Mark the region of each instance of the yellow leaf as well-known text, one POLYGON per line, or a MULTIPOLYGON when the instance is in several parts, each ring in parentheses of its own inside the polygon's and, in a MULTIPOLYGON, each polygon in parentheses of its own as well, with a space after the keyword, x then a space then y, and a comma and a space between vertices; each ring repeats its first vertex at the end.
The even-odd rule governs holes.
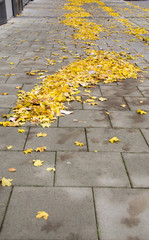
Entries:
POLYGON ((88 90, 85 89, 86 94, 87 93, 92 93, 90 92, 92 91, 88 90))
POLYGON ((10 65, 14 65, 14 62, 11 62, 10 65))
POLYGON ((99 100, 103 102, 103 101, 107 101, 107 98, 100 97, 99 100))
POLYGON ((36 136, 39 137, 46 137, 47 135, 47 133, 45 133, 39 132, 41 133, 37 133, 36 136))
POLYGON ((3 95, 8 95, 8 93, 6 92, 4 93, 1 94, 3 95))
POLYGON ((34 150, 37 152, 43 152, 47 149, 46 148, 45 146, 41 147, 38 147, 34 150))
POLYGON ((44 161, 38 160, 33 160, 34 166, 38 167, 36 166, 42 166, 44 161))
POLYGON ((21 89, 23 87, 19 86, 16 86, 16 89, 21 89))
POLYGON ((14 168, 9 168, 8 171, 11 172, 16 172, 16 169, 14 168))
POLYGON ((98 150, 94 150, 94 152, 98 152, 98 150))
POLYGON ((10 145, 8 146, 7 147, 8 150, 13 148, 13 145, 10 145))
POLYGON ((22 129, 18 129, 18 132, 21 133, 26 132, 26 130, 22 129))
POLYGON ((54 168, 48 168, 45 170, 50 171, 54 171, 55 173, 56 169, 54 168))
POLYGON ((121 107, 125 108, 126 106, 127 105, 124 104, 120 105, 121 107))
POLYGON ((109 139, 109 142, 113 143, 116 142, 121 141, 116 137, 112 137, 114 138, 109 139))
POLYGON ((33 151, 33 149, 28 149, 23 152, 26 154, 34 152, 33 151))
POLYGON ((45 49, 45 47, 41 47, 41 49, 45 49))
POLYGON ((75 146, 84 146, 84 143, 81 143, 77 141, 73 142, 77 145, 75 146))
POLYGON ((52 125, 49 123, 44 123, 40 125, 44 128, 47 127, 48 128, 52 125))
POLYGON ((4 186, 11 186, 12 185, 11 181, 12 183, 13 179, 7 179, 4 177, 2 179, 1 178, 2 186, 6 187, 4 186))
POLYGON ((37 213, 36 218, 44 218, 46 221, 48 219, 49 215, 47 212, 43 211, 38 211, 38 215, 37 213))
POLYGON ((141 114, 146 114, 148 112, 142 111, 140 108, 139 110, 138 108, 137 113, 143 115, 141 114))

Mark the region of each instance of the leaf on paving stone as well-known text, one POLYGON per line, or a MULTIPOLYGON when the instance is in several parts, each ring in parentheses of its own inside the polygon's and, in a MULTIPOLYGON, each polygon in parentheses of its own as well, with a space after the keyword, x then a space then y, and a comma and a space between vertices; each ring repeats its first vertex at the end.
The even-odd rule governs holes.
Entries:
POLYGON ((145 102, 144 101, 140 101, 141 104, 145 102))
POLYGON ((92 106, 97 105, 98 105, 98 102, 93 102, 89 105, 94 105, 92 106))
POLYGON ((38 211, 38 215, 37 213, 36 218, 41 219, 39 218, 44 218, 46 221, 48 219, 49 215, 47 212, 43 211, 38 211))
POLYGON ((10 145, 8 146, 7 147, 8 150, 13 148, 13 145, 10 145))
POLYGON ((47 133, 45 133, 39 132, 41 133, 37 133, 36 136, 39 137, 46 137, 47 135, 47 133))
POLYGON ((37 152, 43 152, 47 149, 46 148, 45 146, 41 147, 38 147, 34 150, 37 152))
POLYGON ((61 112, 60 110, 61 114, 69 115, 73 113, 73 111, 61 110, 61 112))
POLYGON ((81 143, 77 141, 74 142, 76 146, 84 146, 84 143, 81 143))
POLYGON ((45 49, 45 47, 41 47, 40 49, 45 49))
POLYGON ((85 89, 86 94, 87 93, 92 93, 90 92, 92 91, 88 90, 85 89))
POLYGON ((145 114, 148 113, 140 109, 139 110, 138 108, 137 113, 143 115, 141 114, 145 114))
POLYGON ((126 106, 127 105, 124 104, 120 105, 121 107, 125 108, 126 106))
POLYGON ((54 171, 55 173, 56 169, 54 168, 48 168, 45 170, 50 171, 54 171))
POLYGON ((38 167, 36 166, 42 166, 44 161, 38 160, 33 160, 34 166, 38 167))
POLYGON ((2 95, 8 95, 8 93, 6 92, 4 93, 0 94, 2 95))
POLYGON ((40 125, 44 128, 47 127, 48 128, 52 125, 49 123, 43 123, 40 125))
POLYGON ((1 183, 3 187, 7 186, 11 186, 12 185, 11 181, 12 183, 13 179, 6 179, 4 176, 1 180, 1 183))
POLYGON ((103 101, 101 102, 106 101, 107 101, 107 98, 100 97, 99 100, 99 101, 103 101))
POLYGON ((10 74, 4 74, 4 76, 10 76, 10 74))
POLYGON ((95 153, 99 152, 97 151, 99 150, 94 150, 95 153))
POLYGON ((8 171, 11 172, 16 172, 16 169, 14 168, 9 168, 8 171))
POLYGON ((22 129, 18 129, 18 132, 21 133, 26 132, 26 130, 22 129))
POLYGON ((14 65, 14 62, 11 62, 10 65, 14 65))
POLYGON ((24 154, 32 153, 33 151, 33 149, 28 149, 22 152, 26 153, 24 154))
POLYGON ((112 137, 114 138, 109 139, 109 142, 114 143, 115 142, 119 142, 120 140, 116 137, 112 137))
POLYGON ((21 89, 23 87, 19 86, 14 87, 17 89, 21 89))

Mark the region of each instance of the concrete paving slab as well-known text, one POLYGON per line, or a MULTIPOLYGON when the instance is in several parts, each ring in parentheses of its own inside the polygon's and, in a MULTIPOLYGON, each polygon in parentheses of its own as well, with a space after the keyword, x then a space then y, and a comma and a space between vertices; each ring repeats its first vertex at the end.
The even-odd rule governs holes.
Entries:
POLYGON ((35 84, 41 81, 38 79, 37 80, 37 76, 31 76, 27 75, 24 73, 19 73, 14 76, 10 76, 8 80, 7 79, 7 84, 24 84, 22 83, 29 84, 35 84))
POLYGON ((0 107, 3 108, 11 108, 16 106, 17 98, 18 100, 17 96, 13 95, 7 95, 1 96, 0 94, 0 107))
POLYGON ((122 129, 94 128, 88 128, 87 131, 87 137, 90 151, 94 151, 96 149, 100 151, 104 151, 123 152, 148 152, 149 150, 149 149, 143 137, 138 129, 122 129), (116 138, 120 139, 120 142, 116 142, 112 144, 109 140, 110 139, 114 137, 118 137, 116 138))
POLYGON ((15 185, 24 186, 53 186, 53 181, 54 173, 46 170, 47 168, 51 168, 55 167, 55 153, 50 152, 48 153, 37 153, 27 154, 27 155, 22 152, 10 151, 12 152, 4 151, 0 151, 0 166, 1 164, 0 172, 0 176, 9 178, 13 179, 12 185, 15 186, 15 185), (42 161, 44 161, 43 166, 39 167, 35 167, 33 164, 33 160, 36 160, 39 159, 42 161), (15 168, 17 172, 9 172, 8 169, 11 168, 15 168))
POLYGON ((73 113, 64 117, 60 117, 59 120, 59 126, 62 127, 98 127, 111 127, 109 119, 106 113, 103 112, 98 110, 75 110, 73 113))
POLYGON ((69 101, 69 105, 68 102, 64 103, 64 104, 67 108, 67 110, 80 110, 84 107, 83 106, 81 102, 74 101, 70 102, 69 101))
POLYGON ((148 221, 149 211, 148 204, 149 206, 149 189, 144 190, 138 189, 139 190, 129 189, 99 189, 94 189, 95 195, 95 201, 97 214, 100 237, 101 240, 115 240, 119 239, 124 240, 147 240, 149 235, 148 221))
MULTIPOLYGON (((83 108, 86 109, 98 109, 115 111, 117 110, 124 111, 128 110, 128 108, 124 99, 125 98, 119 97, 107 97, 107 101, 97 101, 98 103, 98 105, 92 105, 94 106, 87 104, 89 103, 83 103, 83 108), (124 108, 120 105, 122 105, 124 104, 127 106, 124 108)), ((83 96, 83 100, 84 102, 84 98, 83 96)))
POLYGON ((140 109, 145 110, 149 110, 149 97, 142 98, 134 97, 125 97, 125 99, 131 111, 132 110, 136 110, 140 109))
POLYGON ((27 141, 25 148, 27 149, 30 148, 36 149, 37 147, 41 147, 46 146, 48 152, 49 151, 86 151, 87 149, 85 136, 85 132, 83 128, 77 128, 79 129, 73 128, 51 128, 42 130, 43 132, 47 133, 47 137, 43 137, 41 143, 41 139, 36 137, 36 134, 42 131, 41 130, 41 128, 31 128, 27 141), (74 142, 77 141, 85 144, 83 145, 85 146, 76 146, 74 142))
POLYGON ((66 153, 57 153, 56 170, 56 174, 55 185, 58 186, 100 186, 111 187, 109 186, 116 187, 130 187, 127 175, 122 160, 121 155, 118 153, 107 152, 89 153, 68 152, 66 153))
MULTIPOLYGON (((19 85, 17 84, 0 84, 0 94, 4 93, 8 93, 8 95, 14 95, 18 94, 18 89, 16 87, 19 85)), ((18 86, 22 87, 22 83, 21 85, 18 86)))
POLYGON ((142 132, 149 146, 149 129, 141 129, 142 132))
POLYGON ((127 85, 128 86, 122 87, 124 86, 101 86, 100 89, 101 87, 101 91, 104 97, 105 96, 111 96, 111 97, 113 96, 117 97, 126 96, 136 96, 140 97, 138 96, 142 97, 142 95, 138 89, 136 87, 127 85))
MULTIPOLYGON (((118 111, 110 111, 110 112, 109 116, 113 127, 116 128, 149 128, 149 119, 147 115, 143 114, 142 115, 137 113, 137 111, 124 111, 126 112, 118 111)), ((143 109, 141 108, 141 110, 145 110, 143 109)))
POLYGON ((149 87, 139 87, 139 89, 144 97, 149 97, 149 87))
POLYGON ((0 187, 0 228, 4 217, 5 212, 9 198, 12 188, 10 187, 5 188, 1 186, 0 187))
POLYGON ((18 133, 18 128, 14 127, 15 128, 5 127, 0 127, 0 150, 7 150, 7 146, 12 145, 13 145, 13 148, 10 150, 8 151, 15 150, 23 150, 25 142, 26 142, 26 140, 28 132, 28 128, 22 127, 27 131, 23 133, 18 133))
POLYGON ((96 225, 95 219, 93 202, 92 193, 91 189, 87 188, 61 188, 29 187, 15 187, 11 198, 6 217, 0 237, 1 240, 7 239, 13 239, 17 240, 24 239, 40 240, 38 239, 47 240, 51 239, 54 240, 66 239, 97 240, 96 225), (39 211, 44 211, 50 214, 46 222, 44 219, 37 219, 36 216, 39 211), (15 215, 15 221, 13 220, 15 215))
POLYGON ((130 179, 131 179, 131 184, 132 182, 133 187, 144 187, 148 188, 149 186, 149 154, 145 154, 136 153, 138 154, 132 153, 123 153, 123 156, 126 164, 130 179))

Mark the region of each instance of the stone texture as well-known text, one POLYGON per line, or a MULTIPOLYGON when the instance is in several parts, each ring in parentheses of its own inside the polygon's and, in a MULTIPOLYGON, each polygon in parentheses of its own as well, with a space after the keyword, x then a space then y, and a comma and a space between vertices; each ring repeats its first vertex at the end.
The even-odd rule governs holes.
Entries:
POLYGON ((145 97, 147 98, 130 97, 125 97, 125 99, 131 111, 132 110, 139 110, 137 109, 145 110, 149 110, 149 98, 145 97))
POLYGON ((37 138, 36 135, 37 133, 41 131, 41 129, 39 128, 31 128, 27 141, 25 148, 26 149, 31 148, 36 149, 34 148, 46 146, 47 150, 50 151, 75 151, 86 151, 86 147, 85 132, 83 128, 75 129, 77 128, 54 128, 44 129, 44 132, 47 133, 47 137, 43 137, 41 143, 41 138, 37 138), (75 145, 74 141, 77 141, 85 144, 81 147, 75 145))
POLYGON ((125 85, 125 89, 123 86, 103 86, 99 87, 101 88, 101 91, 104 97, 113 96, 119 97, 124 96, 135 96, 142 97, 141 93, 140 92, 136 87, 127 85, 126 87, 125 85))
POLYGON ((95 201, 97 214, 100 237, 101 240, 115 240, 119 239, 124 240, 147 240, 149 235, 149 230, 147 222, 148 222, 149 210, 148 206, 149 204, 149 189, 144 190, 124 189, 99 189, 94 189, 95 195, 95 201))
POLYGON ((16 106, 17 98, 15 95, 6 95, 4 96, 0 96, 0 104, 1 108, 8 108, 15 107, 16 106))
POLYGON ((53 240, 68 239, 97 240, 96 226, 93 203, 92 193, 91 189, 85 188, 63 188, 29 187, 15 187, 12 195, 7 214, 0 238, 1 240, 8 239, 14 239, 18 240, 23 239, 36 239, 49 240, 49 236, 53 240), (46 211, 49 215, 49 216, 46 222, 44 219, 37 219, 36 216, 38 211, 46 211), (15 215, 15 221, 13 220, 15 215))
POLYGON ((0 228, 4 217, 5 212, 9 198, 12 188, 10 187, 7 188, 0 186, 0 228))
POLYGON ((120 153, 114 153, 110 152, 108 153, 104 152, 90 153, 82 153, 68 152, 66 153, 58 153, 57 157, 56 166, 56 178, 55 182, 56 186, 102 186, 123 187, 130 187, 129 182, 127 176, 122 160, 120 153))
POLYGON ((62 127, 98 127, 110 127, 110 122, 106 113, 103 112, 98 110, 75 110, 73 113, 64 117, 60 117, 59 120, 59 126, 62 127))
POLYGON ((4 151, 0 151, 0 167, 1 165, 0 172, 0 176, 4 176, 8 178, 13 178, 12 186, 18 185, 25 186, 31 185, 30 186, 34 185, 39 186, 53 186, 53 176, 54 176, 53 172, 50 172, 46 170, 47 168, 51 167, 55 167, 55 153, 49 152, 51 153, 35 153, 27 154, 27 155, 22 152, 10 151, 12 152, 4 151), (35 167, 33 164, 33 160, 36 160, 39 159, 42 161, 44 161, 43 166, 39 167, 35 167), (15 168, 17 172, 12 172, 14 173, 8 171, 9 168, 15 168))
POLYGON ((144 97, 149 97, 149 87, 139 87, 139 89, 144 97))
POLYGON ((148 147, 139 130, 135 129, 120 129, 96 128, 97 129, 92 128, 88 128, 87 131, 87 137, 90 151, 94 151, 96 149, 100 151, 111 151, 116 152, 114 151, 123 152, 147 152, 149 151, 148 147), (110 139, 114 137, 118 137, 116 138, 120 139, 120 142, 116 142, 112 144, 109 140, 110 139))

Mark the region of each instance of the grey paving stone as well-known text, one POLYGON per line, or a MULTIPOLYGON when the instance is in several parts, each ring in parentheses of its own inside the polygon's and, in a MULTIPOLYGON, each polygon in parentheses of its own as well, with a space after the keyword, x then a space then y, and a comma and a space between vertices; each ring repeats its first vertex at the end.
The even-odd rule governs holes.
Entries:
POLYGON ((145 97, 149 97, 149 87, 139 87, 139 89, 143 95, 145 97))
POLYGON ((139 87, 145 86, 149 86, 149 80, 147 79, 141 79, 140 77, 136 79, 125 79, 117 82, 118 85, 124 86, 128 85, 131 86, 129 85, 137 86, 141 86, 139 87))
POLYGON ((149 150, 149 149, 139 130, 135 129, 118 129, 98 128, 88 128, 87 131, 87 137, 90 151, 94 151, 96 149, 100 151, 111 151, 116 152, 114 151, 123 152, 148 152, 149 150), (118 137, 116 138, 120 139, 120 142, 116 142, 112 144, 109 140, 110 139, 114 137, 118 137))
MULTIPOLYGON (((92 105, 94 106, 87 104, 89 103, 83 103, 83 108, 86 109, 93 109, 108 110, 114 111, 116 110, 120 110, 124 111, 128 110, 128 107, 127 106, 124 108, 120 106, 124 104, 126 105, 126 103, 123 98, 117 97, 107 97, 107 101, 102 101, 104 102, 96 100, 94 101, 98 102, 98 105, 92 105)), ((83 99, 84 101, 84 98, 83 99)))
POLYGON ((80 110, 82 109, 82 103, 81 102, 73 101, 71 103, 70 101, 68 105, 68 102, 64 103, 64 104, 67 108, 67 110, 77 110, 75 109, 80 110))
POLYGON ((53 169, 55 162, 54 164, 55 158, 55 153, 49 152, 51 153, 38 153, 26 154, 22 152, 10 151, 12 152, 4 151, 0 151, 0 166, 1 164, 0 172, 0 176, 13 179, 12 185, 15 186, 15 185, 26 186, 53 186, 53 176, 54 176, 53 172, 50 172, 46 170, 47 168, 52 167, 53 169), (33 164, 33 160, 36 160, 39 159, 42 161, 44 161, 43 166, 39 167, 35 167, 33 164), (9 168, 15 168, 17 172, 12 172, 14 173, 8 171, 9 168))
POLYGON ((149 129, 141 129, 142 132, 149 146, 149 129))
POLYGON ((101 240, 119 240, 117 239, 126 240, 147 240, 149 235, 148 221, 149 211, 148 205, 149 203, 149 189, 144 190, 138 189, 139 190, 129 189, 99 189, 94 189, 95 193, 95 201, 97 214, 100 237, 101 240))
POLYGON ((13 150, 23 150, 24 145, 26 141, 28 130, 28 129, 24 127, 22 128, 26 130, 26 132, 22 133, 18 133, 18 128, 14 127, 13 128, 11 127, 0 127, 0 150, 7 150, 7 146, 12 145, 13 145, 12 151, 13 150))
POLYGON ((3 220, 4 215, 7 205, 8 200, 10 195, 11 189, 12 191, 11 187, 7 187, 7 188, 1 186, 0 189, 0 228, 3 220))
POLYGON ((148 97, 144 98, 132 97, 125 97, 125 99, 128 105, 131 110, 139 110, 137 109, 145 110, 149 110, 149 99, 148 97))
POLYGON ((41 81, 38 79, 37 80, 37 76, 33 76, 25 75, 24 73, 20 74, 22 73, 18 74, 14 75, 16 76, 10 76, 8 80, 7 81, 8 84, 24 84, 22 83, 29 84, 35 84, 41 81))
MULTIPOLYGON (((9 96, 10 95, 14 95, 18 94, 18 89, 15 88, 19 85, 17 84, 0 84, 0 94, 5 93, 7 92, 9 96)), ((22 86, 22 84, 21 84, 18 86, 22 86)))
POLYGON ((129 174, 133 187, 149 187, 149 154, 145 154, 137 153, 138 154, 132 153, 123 153, 123 155, 127 168, 129 174))
POLYGON ((110 123, 108 116, 104 112, 97 110, 75 110, 73 113, 64 117, 60 117, 59 120, 59 126, 62 127, 98 127, 109 127, 111 126, 110 123))
POLYGON ((114 96, 118 97, 125 96, 136 96, 140 97, 138 96, 142 97, 141 93, 140 92, 136 87, 127 85, 128 86, 122 87, 124 86, 101 86, 100 89, 101 87, 101 91, 104 97, 105 96, 112 96, 110 97, 114 96))
POLYGON ((124 166, 122 160, 120 153, 104 152, 100 152, 94 153, 88 152, 84 153, 68 152, 66 153, 58 153, 57 157, 56 166, 56 178, 55 182, 56 186, 97 186, 128 187, 130 186, 124 166))
POLYGON ((17 106, 16 105, 17 100, 17 96, 12 95, 8 95, 2 96, 0 94, 0 107, 3 108, 9 108, 17 106))
POLYGON ((0 238, 2 240, 7 239, 14 239, 16 240, 25 239, 40 240, 38 239, 46 240, 53 239, 51 240, 70 239, 93 240, 97 240, 96 225, 94 211, 93 201, 91 189, 87 188, 61 188, 29 187, 15 187, 10 202, 0 238), (49 216, 46 222, 44 219, 37 219, 36 216, 39 211, 46 211, 49 215, 49 216), (13 220, 15 215, 15 221, 13 220))
MULTIPOLYGON (((149 119, 147 115, 143 114, 142 115, 137 113, 137 111, 123 111, 125 112, 119 111, 110 111, 110 114, 109 114, 112 125, 115 128, 149 128, 149 119)), ((140 108, 143 110, 145 109, 140 108)))
POLYGON ((36 137, 36 134, 41 131, 41 128, 31 128, 27 141, 25 148, 27 149, 30 148, 36 149, 34 148, 46 146, 47 150, 50 151, 86 151, 86 147, 85 132, 83 128, 77 128, 79 129, 73 128, 51 128, 42 130, 43 132, 47 133, 47 137, 43 137, 41 143, 41 139, 36 137), (83 145, 85 146, 76 146, 74 142, 77 141, 85 144, 83 145))

